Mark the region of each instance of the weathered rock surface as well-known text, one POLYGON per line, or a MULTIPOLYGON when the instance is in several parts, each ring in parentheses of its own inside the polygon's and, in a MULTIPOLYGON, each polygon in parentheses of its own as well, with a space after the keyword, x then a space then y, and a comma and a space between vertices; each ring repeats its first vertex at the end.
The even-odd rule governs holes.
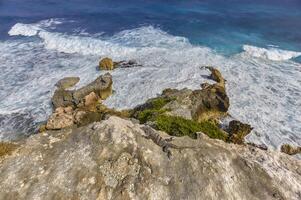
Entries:
MULTIPOLYGON (((230 104, 229 99, 226 93, 225 86, 225 81, 218 70, 213 68, 208 68, 211 72, 212 79, 219 82, 212 84, 207 83, 202 85, 202 89, 194 90, 189 89, 185 88, 180 90, 176 89, 165 89, 159 98, 169 99, 169 102, 162 108, 168 110, 168 115, 179 116, 191 120, 200 121, 217 118, 226 115, 230 104)), ((139 110, 148 109, 149 105, 149 101, 144 104, 136 107, 135 110, 139 110)))
POLYGON ((101 59, 99 63, 99 68, 102 70, 113 70, 114 68, 114 64, 112 59, 107 57, 102 59, 101 59))
POLYGON ((227 131, 229 134, 229 141, 236 144, 243 144, 244 142, 244 137, 249 134, 252 130, 253 129, 249 124, 245 124, 237 120, 232 120, 231 122, 230 120, 229 126, 227 131))
POLYGON ((56 86, 59 88, 63 89, 67 89, 76 85, 80 80, 80 78, 78 77, 66 77, 58 81, 55 85, 56 86))
MULTIPOLYGON (((31 136, 11 155, 0 158, 0 199, 91 199, 205 199, 237 199, 241 200, 264 199, 283 199, 296 200, 301 198, 301 161, 279 152, 265 151, 249 146, 230 144, 217 140, 212 140, 201 134, 199 138, 195 140, 187 137, 176 138, 171 142, 179 146, 185 146, 194 147, 180 150, 170 148, 172 156, 168 159, 166 153, 151 140, 144 137, 144 133, 139 124, 133 124, 130 120, 126 120, 116 117, 111 117, 107 120, 92 124, 81 128, 47 132, 31 136)), ((166 133, 158 132, 161 136, 166 137, 166 133)))
POLYGON ((138 62, 134 60, 130 60, 128 61, 124 61, 114 62, 114 68, 127 68, 136 67, 140 67, 143 65, 136 63, 138 62))
POLYGON ((287 144, 285 144, 281 146, 281 152, 285 153, 289 155, 293 155, 301 153, 301 146, 294 146, 287 144))
POLYGON ((47 121, 46 125, 46 129, 51 130, 56 130, 66 128, 71 126, 74 124, 73 111, 72 107, 68 106, 70 107, 61 107, 57 108, 53 114, 51 115, 47 121))
POLYGON ((81 103, 84 103, 84 99, 87 95, 91 95, 92 91, 98 97, 102 99, 106 99, 112 92, 112 76, 108 73, 105 74, 100 76, 97 79, 85 86, 76 90, 66 90, 62 88, 58 88, 54 93, 53 97, 52 98, 52 103, 55 109, 59 107, 65 107, 69 106, 76 107, 81 103))

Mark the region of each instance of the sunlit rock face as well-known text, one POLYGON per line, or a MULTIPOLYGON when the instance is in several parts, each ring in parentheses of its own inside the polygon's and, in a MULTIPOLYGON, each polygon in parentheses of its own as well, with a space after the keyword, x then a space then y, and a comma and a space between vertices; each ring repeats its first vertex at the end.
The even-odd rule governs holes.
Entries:
MULTIPOLYGON (((300 199, 301 189, 301 161, 279 152, 265 151, 249 146, 229 144, 219 140, 210 139, 201 132, 196 140, 188 137, 175 138, 170 142, 180 147, 189 147, 182 150, 170 148, 171 154, 169 159, 166 154, 153 140, 147 139, 141 125, 128 120, 113 116, 106 120, 98 122, 79 128, 45 132, 32 136, 24 141, 11 155, 5 155, 0 158, 0 180, 1 184, 0 199, 152 199, 300 199)), ((164 138, 168 136, 162 132, 156 132, 164 138)))

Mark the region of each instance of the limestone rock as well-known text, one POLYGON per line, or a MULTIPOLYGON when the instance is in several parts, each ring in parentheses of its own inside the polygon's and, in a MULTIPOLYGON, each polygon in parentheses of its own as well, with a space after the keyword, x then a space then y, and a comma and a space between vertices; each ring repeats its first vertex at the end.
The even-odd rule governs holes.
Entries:
POLYGON ((67 89, 74 86, 79 82, 80 78, 78 77, 66 77, 58 81, 55 85, 56 86, 59 88, 63 89, 67 89))
POLYGON ((91 93, 84 97, 84 105, 86 106, 90 106, 94 104, 98 101, 98 99, 97 95, 93 92, 91 92, 91 93))
POLYGON ((216 69, 216 68, 209 66, 204 67, 207 69, 208 69, 211 73, 209 77, 211 79, 217 82, 220 86, 225 87, 225 81, 226 81, 223 77, 219 70, 216 69))
POLYGON ((97 95, 102 99, 106 99, 107 97, 111 95, 112 91, 112 76, 108 73, 105 74, 100 76, 95 80, 87 85, 79 89, 74 91, 73 94, 74 101, 77 102, 81 101, 82 99, 88 95, 93 92, 97 95))
POLYGON ((59 107, 75 106, 74 105, 73 100, 73 96, 72 91, 66 90, 59 88, 56 90, 55 90, 54 94, 51 100, 54 108, 55 109, 59 107))
MULTIPOLYGON (((213 84, 202 84, 202 89, 194 90, 189 89, 185 88, 180 90, 176 89, 165 89, 162 93, 158 98, 169 99, 171 100, 162 108, 168 110, 167 114, 170 115, 182 117, 186 119, 198 121, 202 121, 222 117, 226 115, 229 107, 230 106, 229 99, 226 92, 224 83, 225 81, 218 70, 213 68, 210 68, 212 72, 214 79, 220 82, 213 84)), ((142 110, 149 109, 149 102, 136 107, 134 110, 142 110)))
POLYGON ((229 124, 229 126, 227 131, 229 134, 229 141, 234 143, 237 144, 243 144, 244 142, 244 137, 249 134, 252 130, 253 129, 249 124, 245 124, 237 120, 232 120, 229 124))
POLYGON ((101 59, 99 63, 99 68, 102 70, 113 70, 114 68, 114 64, 111 58, 106 57, 106 58, 101 59))
MULTIPOLYGON (((79 128, 47 132, 31 136, 18 148, 18 152, 8 156, 0 158, 0 181, 1 185, 0 194, 0 199, 50 199, 157 199, 255 199, 279 199, 296 200, 300 199, 301 189, 301 161, 287 155, 272 151, 263 151, 253 147, 230 144, 204 137, 194 140, 188 137, 174 138, 172 143, 180 147, 186 146, 191 147, 180 150, 170 148, 171 158, 169 159, 164 151, 150 139, 145 138, 141 125, 116 117, 110 117, 110 119, 79 128)), ((162 132, 156 132, 164 138, 168 136, 162 132)))
POLYGON ((96 94, 97 98, 105 99, 112 94, 112 76, 108 73, 105 74, 100 76, 92 82, 87 85, 76 90, 67 90, 60 88, 59 88, 55 91, 53 96, 52 98, 52 102, 54 109, 58 108, 59 107, 65 107, 70 106, 75 107, 79 107, 80 105, 84 105, 85 98, 88 98, 88 101, 93 99, 95 96, 96 94), (94 95, 90 93, 94 93, 95 95, 94 95), (94 97, 91 96, 93 95, 94 97))
POLYGON ((287 144, 285 144, 281 146, 281 152, 285 153, 289 155, 293 155, 301 153, 301 147, 299 146, 294 146, 287 144))
POLYGON ((70 127, 74 124, 73 121, 73 116, 72 107, 68 107, 64 108, 62 107, 60 107, 55 110, 55 111, 49 118, 47 121, 46 125, 46 129, 51 130, 56 130, 65 128, 70 127))

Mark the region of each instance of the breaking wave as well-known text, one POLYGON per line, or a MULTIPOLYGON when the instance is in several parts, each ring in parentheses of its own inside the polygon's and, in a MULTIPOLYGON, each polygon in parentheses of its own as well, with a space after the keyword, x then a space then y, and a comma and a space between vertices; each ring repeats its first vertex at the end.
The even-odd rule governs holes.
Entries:
POLYGON ((165 88, 182 88, 187 87, 193 89, 199 88, 201 82, 207 81, 206 76, 208 72, 199 70, 201 65, 216 65, 221 71, 227 80, 227 88, 231 103, 229 112, 232 116, 252 125, 255 131, 247 139, 253 142, 263 144, 276 148, 283 143, 301 144, 301 117, 301 101, 300 64, 288 60, 299 55, 299 53, 259 48, 245 45, 244 48, 245 52, 229 57, 225 57, 204 46, 198 46, 191 44, 187 38, 172 35, 157 28, 148 26, 122 31, 112 36, 79 35, 54 32, 51 28, 56 23, 49 23, 44 28, 41 22, 34 24, 17 24, 8 32, 12 36, 16 35, 31 36, 33 40, 23 40, 19 38, 10 41, 0 42, 1 84, 0 93, 2 97, 0 107, 0 114, 29 112, 32 117, 38 121, 44 121, 51 112, 50 99, 55 89, 54 84, 60 79, 66 76, 80 76, 81 80, 77 88, 95 79, 102 72, 94 73, 100 57, 107 56, 111 57, 115 60, 124 60, 135 59, 144 66, 140 68, 119 69, 112 71, 115 94, 104 102, 109 106, 117 108, 129 108, 144 102, 148 98, 156 96, 165 88))
POLYGON ((299 52, 283 50, 277 48, 271 47, 267 49, 265 48, 255 47, 257 46, 244 45, 243 48, 244 52, 254 57, 262 58, 267 59, 274 61, 281 61, 288 60, 301 56, 301 52, 299 52))

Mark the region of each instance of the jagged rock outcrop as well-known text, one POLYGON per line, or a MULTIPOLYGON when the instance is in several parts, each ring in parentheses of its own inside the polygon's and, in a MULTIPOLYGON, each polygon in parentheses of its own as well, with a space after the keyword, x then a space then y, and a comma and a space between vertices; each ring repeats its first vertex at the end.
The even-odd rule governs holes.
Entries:
POLYGON ((237 120, 234 120, 230 121, 227 132, 229 133, 229 138, 228 140, 233 143, 238 144, 243 144, 245 136, 246 136, 251 132, 253 128, 248 124, 243 123, 237 120))
POLYGON ((136 60, 131 60, 127 61, 123 60, 122 61, 114 62, 111 58, 105 57, 99 61, 99 69, 102 70, 113 70, 117 68, 126 68, 137 67, 141 67, 142 65, 137 63, 136 60))
POLYGON ((114 63, 112 59, 107 57, 102 59, 99 61, 99 68, 102 70, 113 70, 114 68, 114 63))
POLYGON ((56 86, 59 88, 63 89, 67 89, 76 85, 80 80, 80 78, 78 77, 66 77, 58 81, 55 85, 56 86))
POLYGON ((291 155, 300 154, 301 152, 301 146, 294 146, 289 144, 286 144, 282 145, 280 150, 282 150, 280 151, 289 155, 291 155))
MULTIPOLYGON (((46 132, 32 136, 25 141, 20 146, 13 154, 0 158, 0 180, 1 184, 0 199, 90 199, 157 199, 245 199, 249 200, 256 199, 279 199, 296 200, 301 198, 301 161, 279 152, 265 151, 249 146, 244 146, 232 144, 228 144, 218 140, 213 140, 200 133, 198 139, 192 139, 188 137, 175 138, 171 143, 181 147, 185 146, 192 147, 179 150, 170 148, 171 154, 170 160, 162 149, 150 139, 147 139, 141 125, 114 116, 106 120, 80 128, 46 132)), ((164 132, 156 132, 163 137, 168 137, 164 132)))
POLYGON ((92 92, 95 94, 101 99, 106 99, 112 92, 112 76, 108 73, 105 74, 100 76, 97 79, 85 86, 76 90, 66 90, 60 87, 55 91, 53 96, 52 99, 52 103, 55 109, 59 107, 68 107, 66 106, 78 107, 79 105, 84 103, 84 99, 88 94, 89 96, 92 92))
MULTIPOLYGON (((159 97, 154 99, 160 98, 165 100, 166 104, 161 108, 165 110, 168 115, 179 116, 190 120, 201 121, 210 119, 214 119, 220 117, 225 116, 228 110, 229 106, 229 99, 226 93, 225 86, 225 81, 218 70, 213 68, 208 68, 211 72, 210 77, 219 82, 212 84, 203 84, 201 89, 193 90, 185 88, 180 90, 176 89, 165 89, 159 97)), ((138 112, 142 110, 149 109, 153 100, 153 98, 144 104, 136 107, 134 110, 138 112)))

